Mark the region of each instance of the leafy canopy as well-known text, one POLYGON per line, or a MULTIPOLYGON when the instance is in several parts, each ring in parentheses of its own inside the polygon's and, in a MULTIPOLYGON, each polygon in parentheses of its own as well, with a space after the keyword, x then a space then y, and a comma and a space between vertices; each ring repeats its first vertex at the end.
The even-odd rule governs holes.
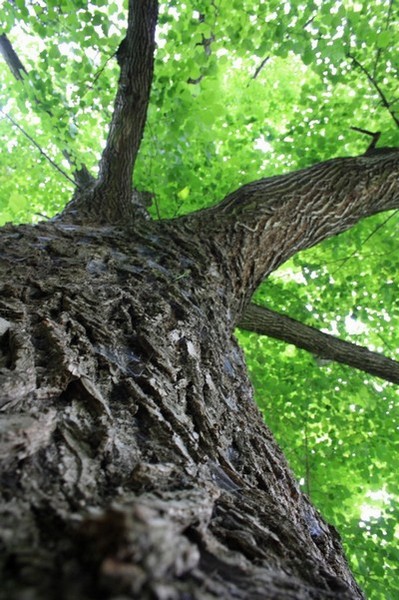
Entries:
MULTIPOLYGON (((135 172, 135 187, 154 193, 153 214, 156 218, 173 217, 211 205, 245 182, 291 170, 336 156, 362 154, 371 140, 349 128, 355 126, 382 133, 380 146, 398 146, 399 134, 395 106, 399 60, 396 50, 398 7, 392 0, 320 0, 314 1, 190 0, 183 2, 161 2, 157 41, 155 73, 146 129, 135 172)), ((342 534, 356 576, 371 600, 399 597, 399 488, 399 396, 394 386, 336 364, 322 364, 308 353, 264 337, 238 332, 246 353, 259 405, 308 494, 342 534)), ((18 81, 3 61, 0 74, 0 136, 3 150, 0 171, 0 223, 30 221, 50 217, 64 206, 73 193, 73 169, 84 164, 95 174, 110 119, 118 72, 115 54, 124 34, 127 13, 121 1, 49 0, 16 0, 3 6, 1 32, 7 35, 26 71, 18 81), (44 153, 65 172, 55 170, 44 153)), ((257 293, 257 301, 302 321, 398 358, 399 307, 397 234, 398 218, 394 213, 368 219, 349 232, 298 255, 266 281, 257 293)))

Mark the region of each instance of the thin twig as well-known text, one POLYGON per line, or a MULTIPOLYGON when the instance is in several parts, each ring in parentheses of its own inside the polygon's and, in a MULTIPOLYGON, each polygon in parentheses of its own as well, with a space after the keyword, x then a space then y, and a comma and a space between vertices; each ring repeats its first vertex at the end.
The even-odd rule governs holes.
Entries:
MULTIPOLYGON (((393 4, 393 0, 390 0, 388 8, 386 21, 384 31, 387 31, 391 17, 393 4)), ((382 50, 379 46, 376 53, 376 57, 373 70, 373 76, 375 79, 378 63, 381 56, 382 50)))
MULTIPOLYGON (((362 241, 361 246, 362 247, 381 229, 395 216, 399 213, 399 210, 395 210, 393 213, 389 214, 387 218, 383 222, 376 226, 376 228, 362 241)), ((354 250, 349 256, 339 260, 342 262, 336 270, 332 272, 332 276, 338 272, 346 263, 348 261, 354 257, 357 256, 358 250, 354 250)))
POLYGON ((62 169, 52 160, 35 140, 15 121, 10 115, 6 113, 0 108, 1 114, 12 123, 12 125, 18 129, 39 151, 42 156, 58 171, 75 186, 77 185, 75 181, 62 169))
POLYGON ((378 138, 381 134, 381 132, 372 132, 368 130, 363 129, 356 126, 351 126, 350 128, 355 131, 374 137, 378 136, 378 138))
POLYGON ((359 132, 372 137, 373 138, 368 147, 365 153, 366 154, 368 153, 375 148, 378 141, 381 135, 381 132, 373 132, 355 126, 351 126, 350 128, 355 131, 359 132))
POLYGON ((260 64, 256 69, 252 77, 254 80, 257 78, 260 72, 270 59, 270 56, 265 57, 260 64))
POLYGON ((101 68, 97 71, 90 86, 88 86, 90 89, 94 89, 94 87, 97 81, 101 75, 104 71, 108 63, 115 57, 116 57, 117 52, 115 51, 105 62, 101 68))
MULTIPOLYGON (((254 73, 251 78, 255 80, 258 76, 260 72, 270 59, 270 55, 267 56, 267 57, 262 60, 260 64, 256 69, 254 73)), ((306 27, 312 23, 316 17, 316 15, 315 15, 306 21, 307 22, 303 25, 302 29, 306 30, 306 27)))
MULTIPOLYGON (((1 34, 0 37, 0 52, 4 57, 9 68, 16 80, 24 80, 24 74, 29 78, 29 74, 11 43, 5 34, 1 34)), ((79 181, 82 171, 88 171, 84 164, 79 170, 77 167, 77 162, 72 151, 67 148, 61 151, 62 153, 70 165, 75 171, 75 175, 79 181)), ((51 110, 44 105, 42 100, 34 94, 33 100, 36 107, 51 118, 54 116, 51 110)))
POLYGON ((391 108, 391 103, 389 103, 384 93, 375 79, 368 71, 353 55, 349 54, 348 56, 353 62, 366 76, 369 81, 377 92, 381 99, 383 106, 386 108, 396 124, 399 128, 399 118, 395 116, 395 112, 391 108))

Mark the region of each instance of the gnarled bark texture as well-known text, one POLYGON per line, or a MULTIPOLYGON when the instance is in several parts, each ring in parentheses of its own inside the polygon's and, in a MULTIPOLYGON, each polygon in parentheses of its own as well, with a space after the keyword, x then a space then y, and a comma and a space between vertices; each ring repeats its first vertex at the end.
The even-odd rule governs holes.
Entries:
POLYGON ((9 227, 2 231, 0 308, 1 316, 1 470, 2 598, 63 598, 68 599, 111 598, 362 598, 343 557, 337 534, 320 517, 302 494, 254 403, 242 355, 232 334, 234 287, 215 246, 185 223, 144 223, 128 230, 76 226, 60 222, 34 227, 9 227))

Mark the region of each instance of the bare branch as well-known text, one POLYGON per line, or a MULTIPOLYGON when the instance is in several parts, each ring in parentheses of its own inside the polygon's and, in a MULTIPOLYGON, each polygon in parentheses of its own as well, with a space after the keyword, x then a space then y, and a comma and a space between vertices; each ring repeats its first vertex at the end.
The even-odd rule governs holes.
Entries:
MULTIPOLYGON (((255 70, 254 73, 251 77, 251 79, 256 79, 261 71, 270 59, 270 55, 269 55, 263 59, 255 70)), ((317 15, 314 15, 305 22, 302 27, 303 30, 306 30, 306 27, 312 23, 315 19, 317 15)), ((285 38, 289 38, 289 34, 288 36, 286 33, 285 38)))
POLYGON ((381 132, 372 132, 352 125, 351 129, 355 131, 359 132, 372 137, 372 140, 369 145, 366 151, 366 153, 368 153, 373 149, 375 148, 377 143, 380 138, 381 134, 381 132))
MULTIPOLYGON (((397 215, 399 211, 395 209, 395 211, 391 213, 380 223, 373 229, 361 243, 361 247, 365 246, 370 239, 381 229, 395 216, 397 215)), ((352 253, 345 257, 339 260, 340 266, 336 270, 332 272, 332 276, 341 269, 347 262, 358 254, 358 250, 356 248, 352 253)))
POLYGON ((95 75, 91 84, 89 87, 90 89, 94 89, 94 87, 98 80, 101 76, 110 61, 116 57, 117 52, 115 52, 107 58, 104 63, 100 68, 95 75))
POLYGON ((368 71, 353 55, 349 54, 349 58, 353 61, 354 65, 358 67, 366 76, 369 81, 377 92, 381 99, 383 105, 388 111, 395 123, 398 128, 399 126, 399 118, 396 116, 395 111, 392 110, 392 103, 389 102, 386 97, 376 80, 368 71))
POLYGON ((287 316, 254 304, 250 304, 238 325, 243 329, 272 337, 294 345, 310 352, 318 357, 342 363, 396 384, 399 384, 399 362, 388 358, 378 353, 370 351, 366 348, 350 342, 344 341, 331 335, 324 333, 313 327, 305 325, 287 316))

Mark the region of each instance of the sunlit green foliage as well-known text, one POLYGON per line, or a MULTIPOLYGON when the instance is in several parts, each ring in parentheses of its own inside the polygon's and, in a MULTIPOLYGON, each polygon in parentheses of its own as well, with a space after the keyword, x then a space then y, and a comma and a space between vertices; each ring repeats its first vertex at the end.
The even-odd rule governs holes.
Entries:
MULTIPOLYGON (((371 140, 349 128, 355 126, 382 133, 380 145, 399 145, 399 131, 394 116, 399 64, 397 49, 398 5, 389 0, 320 0, 316 1, 190 0, 184 2, 161 2, 157 42, 155 76, 145 135, 135 171, 135 186, 155 194, 153 214, 165 219, 213 204, 244 182, 302 167, 338 155, 352 155, 364 152, 371 140)), ((326 517, 341 531, 356 576, 371 600, 399 598, 399 480, 399 397, 396 387, 337 364, 320 364, 317 358, 280 342, 241 332, 259 405, 305 489, 326 517)), ((3 150, 0 171, 0 222, 34 220, 52 215, 69 200, 74 187, 6 117, 7 113, 71 178, 73 169, 64 156, 66 150, 77 167, 84 163, 95 173, 111 114, 118 73, 114 55, 123 36, 126 13, 120 1, 51 0, 16 1, 4 4, 2 29, 8 36, 29 74, 17 82, 3 62, 0 74, 0 135, 3 150)), ((305 322, 399 359, 398 216, 394 213, 367 220, 349 232, 296 256, 258 290, 257 301, 305 322)))

